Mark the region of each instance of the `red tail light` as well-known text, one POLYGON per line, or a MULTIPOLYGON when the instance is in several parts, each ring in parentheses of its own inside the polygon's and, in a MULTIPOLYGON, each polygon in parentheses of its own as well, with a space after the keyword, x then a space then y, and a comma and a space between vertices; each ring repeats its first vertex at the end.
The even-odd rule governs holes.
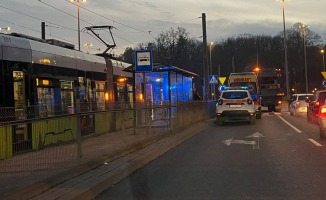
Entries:
POLYGON ((282 101, 278 101, 278 105, 282 105, 282 101))
POLYGON ((296 106, 300 106, 300 101, 296 101, 296 106))
POLYGON ((326 114, 326 107, 321 107, 320 110, 320 114, 326 114))
POLYGON ((315 104, 315 106, 320 106, 320 102, 318 101, 316 101, 315 104))

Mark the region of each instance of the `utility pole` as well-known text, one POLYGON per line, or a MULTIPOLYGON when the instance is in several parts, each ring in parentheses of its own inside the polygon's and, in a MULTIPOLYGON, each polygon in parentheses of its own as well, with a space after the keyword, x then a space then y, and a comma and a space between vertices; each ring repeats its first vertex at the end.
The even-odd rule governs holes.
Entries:
POLYGON ((41 22, 41 35, 43 40, 45 40, 45 22, 41 22))
POLYGON ((207 53, 207 42, 206 25, 206 17, 205 13, 202 13, 202 20, 203 38, 203 100, 208 100, 208 82, 209 84, 208 76, 207 53))
POLYGON ((286 79, 286 92, 287 100, 291 99, 290 98, 290 94, 289 77, 288 63, 287 48, 287 38, 285 24, 285 17, 284 0, 282 0, 282 9, 283 19, 284 39, 283 37, 284 41, 284 49, 285 63, 284 63, 286 79))

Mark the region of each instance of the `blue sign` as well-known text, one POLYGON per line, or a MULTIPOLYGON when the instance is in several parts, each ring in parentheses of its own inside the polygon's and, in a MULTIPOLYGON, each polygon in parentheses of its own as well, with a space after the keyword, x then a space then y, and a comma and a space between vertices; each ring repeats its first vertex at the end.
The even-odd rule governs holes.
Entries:
POLYGON ((138 72, 151 72, 153 68, 152 53, 152 51, 150 50, 137 50, 139 51, 135 51, 135 71, 138 72))
POLYGON ((219 92, 221 92, 227 89, 227 86, 225 85, 220 85, 218 88, 219 92))
POLYGON ((326 80, 323 80, 322 83, 323 86, 326 87, 326 80))
POLYGON ((218 75, 209 75, 209 83, 212 84, 218 84, 218 75))

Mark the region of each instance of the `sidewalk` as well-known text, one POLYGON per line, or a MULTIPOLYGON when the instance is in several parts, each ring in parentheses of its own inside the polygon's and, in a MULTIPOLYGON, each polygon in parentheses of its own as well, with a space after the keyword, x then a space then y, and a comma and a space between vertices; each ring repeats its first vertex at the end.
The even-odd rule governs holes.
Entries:
POLYGON ((123 178, 175 146, 183 142, 208 127, 207 122, 199 122, 186 129, 176 133, 158 132, 153 132, 149 134, 141 133, 134 134, 132 129, 121 132, 107 134, 85 140, 82 144, 83 156, 82 161, 78 165, 68 166, 65 169, 47 170, 43 173, 37 175, 37 177, 24 175, 15 178, 14 187, 4 187, 0 183, 0 199, 89 199, 94 198, 100 193, 123 178))

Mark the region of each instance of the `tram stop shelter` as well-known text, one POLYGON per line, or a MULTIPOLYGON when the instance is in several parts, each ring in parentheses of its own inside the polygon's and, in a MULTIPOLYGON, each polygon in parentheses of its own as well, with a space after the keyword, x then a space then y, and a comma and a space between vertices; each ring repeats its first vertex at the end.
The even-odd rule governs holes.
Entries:
POLYGON ((147 110, 146 113, 142 112, 137 112, 136 117, 136 127, 147 125, 146 126, 150 125, 151 127, 160 126, 166 126, 171 128, 171 119, 177 117, 178 113, 178 106, 193 100, 194 83, 193 79, 198 76, 198 74, 170 65, 159 63, 153 63, 153 68, 151 72, 139 72, 135 71, 135 66, 133 65, 125 69, 125 71, 133 72, 134 78, 134 100, 136 108, 147 110))

